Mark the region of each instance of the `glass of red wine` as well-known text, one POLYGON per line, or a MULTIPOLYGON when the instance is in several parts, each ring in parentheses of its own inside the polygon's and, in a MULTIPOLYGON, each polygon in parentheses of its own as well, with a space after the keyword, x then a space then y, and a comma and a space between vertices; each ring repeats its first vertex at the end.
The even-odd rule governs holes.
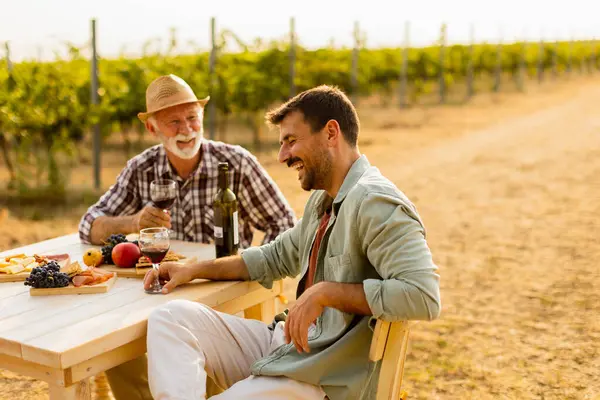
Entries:
POLYGON ((176 181, 168 179, 159 179, 151 182, 150 187, 150 193, 152 201, 156 207, 162 209, 166 214, 173 205, 177 197, 178 190, 178 186, 176 181))
POLYGON ((155 278, 150 288, 146 290, 146 293, 154 294, 161 293, 162 287, 158 275, 158 271, 160 263, 164 258, 169 250, 170 246, 168 229, 163 227, 159 227, 155 228, 150 228, 142 229, 139 234, 138 243, 141 253, 151 261, 153 269, 156 271, 155 278))

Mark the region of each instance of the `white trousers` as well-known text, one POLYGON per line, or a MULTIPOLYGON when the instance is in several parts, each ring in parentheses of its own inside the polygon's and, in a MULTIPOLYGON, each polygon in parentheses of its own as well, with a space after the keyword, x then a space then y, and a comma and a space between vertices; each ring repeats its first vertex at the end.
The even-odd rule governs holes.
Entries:
POLYGON ((243 399, 270 400, 280 399, 323 400, 326 396, 321 387, 297 381, 284 377, 250 376, 250 367, 256 360, 265 356, 285 342, 282 322, 278 324, 274 332, 270 331, 265 323, 218 312, 201 304, 184 300, 174 300, 156 309, 149 317, 147 335, 148 373, 149 385, 154 400, 189 400, 206 399, 207 376, 226 391, 210 398, 217 400, 243 399))

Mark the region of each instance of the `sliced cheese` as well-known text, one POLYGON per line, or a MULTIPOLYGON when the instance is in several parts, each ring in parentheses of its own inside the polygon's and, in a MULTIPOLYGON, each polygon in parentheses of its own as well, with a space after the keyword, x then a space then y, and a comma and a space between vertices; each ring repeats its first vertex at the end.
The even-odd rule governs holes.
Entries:
POLYGON ((11 266, 3 268, 0 269, 2 273, 3 272, 9 274, 16 274, 25 271, 25 266, 21 265, 11 265, 11 266))
POLYGON ((21 259, 21 260, 20 264, 26 266, 36 261, 34 257, 26 257, 28 258, 21 259))
POLYGON ((21 253, 21 254, 12 255, 12 256, 5 257, 5 261, 9 261, 14 258, 25 258, 26 256, 26 255, 21 253))
POLYGON ((33 268, 35 268, 39 266, 39 263, 34 261, 34 262, 31 263, 25 266, 25 271, 30 272, 31 272, 33 268))

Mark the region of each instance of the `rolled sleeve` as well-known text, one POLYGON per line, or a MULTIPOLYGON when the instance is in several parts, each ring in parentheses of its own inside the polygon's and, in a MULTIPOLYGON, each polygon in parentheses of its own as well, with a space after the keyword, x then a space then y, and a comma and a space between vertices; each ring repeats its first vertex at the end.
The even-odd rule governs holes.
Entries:
POLYGON ((116 183, 110 187, 108 191, 100 198, 98 202, 91 206, 83 216, 80 221, 79 228, 79 236, 81 241, 88 244, 91 243, 91 231, 94 221, 101 216, 111 216, 133 215, 139 208, 140 202, 137 190, 138 185, 134 175, 135 167, 133 162, 129 161, 127 165, 121 172, 117 178, 116 183))
POLYGON ((417 212, 396 197, 386 194, 368 193, 360 205, 358 226, 364 252, 382 279, 368 279, 362 282, 367 301, 374 317, 387 321, 410 320, 432 320, 438 318, 441 310, 441 305, 437 267, 433 262, 430 250, 425 239, 425 231, 417 212))
POLYGON ((91 228, 94 221, 99 217, 107 215, 103 211, 97 208, 91 207, 82 218, 79 225, 79 235, 80 239, 83 243, 90 244, 91 242, 91 228))
POLYGON ((250 280, 257 281, 262 285, 270 289, 272 285, 273 280, 265 258, 259 247, 253 247, 243 251, 241 255, 247 267, 250 276, 250 280))

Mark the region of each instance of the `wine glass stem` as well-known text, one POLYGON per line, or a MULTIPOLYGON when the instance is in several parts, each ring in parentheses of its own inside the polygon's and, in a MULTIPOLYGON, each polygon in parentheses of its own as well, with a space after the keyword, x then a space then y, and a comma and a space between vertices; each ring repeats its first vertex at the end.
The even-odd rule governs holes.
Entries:
POLYGON ((154 280, 154 285, 155 287, 159 287, 160 286, 159 275, 159 264, 155 263, 151 263, 153 268, 156 272, 154 280))

